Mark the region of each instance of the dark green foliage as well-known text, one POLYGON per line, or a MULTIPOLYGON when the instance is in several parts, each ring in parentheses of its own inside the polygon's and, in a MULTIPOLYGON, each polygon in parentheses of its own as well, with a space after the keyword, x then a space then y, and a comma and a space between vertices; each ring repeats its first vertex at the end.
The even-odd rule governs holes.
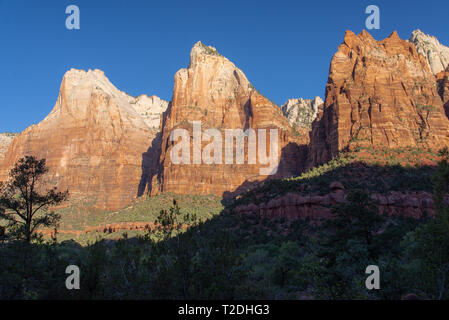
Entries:
POLYGON ((449 209, 447 205, 444 201, 444 196, 448 194, 449 188, 449 150, 446 148, 439 152, 443 158, 438 167, 435 173, 434 180, 434 200, 436 212, 436 217, 421 226, 404 241, 404 246, 407 246, 409 265, 408 271, 412 274, 416 282, 410 285, 412 287, 419 288, 426 293, 427 297, 434 299, 449 299, 449 209))
POLYGON ((67 199, 68 195, 68 191, 63 193, 57 192, 56 188, 49 190, 44 193, 40 192, 41 183, 42 177, 49 171, 45 163, 45 159, 39 160, 32 156, 26 156, 25 158, 21 158, 10 171, 10 179, 6 185, 0 185, 0 218, 7 221, 10 236, 18 239, 22 239, 28 242, 36 238, 36 231, 38 227, 56 227, 61 216, 53 212, 47 212, 48 207, 56 205, 67 199))
MULTIPOLYGON (((175 200, 170 208, 161 210, 156 220, 156 226, 143 236, 134 238, 123 235, 123 239, 98 241, 83 247, 74 242, 39 242, 25 246, 23 242, 5 241, 0 248, 0 299, 299 299, 303 298, 326 299, 398 299, 411 292, 422 298, 448 299, 449 223, 447 206, 443 199, 448 190, 448 163, 446 155, 434 174, 434 189, 437 218, 410 219, 402 217, 381 215, 369 195, 371 190, 357 184, 344 185, 349 191, 346 201, 332 208, 332 219, 317 223, 307 220, 289 220, 281 218, 266 218, 255 214, 237 215, 230 210, 201 223, 192 212, 183 211, 175 200), (70 290, 65 289, 65 268, 72 263, 81 269, 81 290, 70 290), (367 265, 376 265, 380 267, 381 290, 368 290, 365 286, 367 265)), ((397 170, 410 174, 409 182, 414 180, 413 171, 393 167, 384 169, 391 173, 397 170)), ((338 175, 338 166, 321 174, 338 175)), ((372 180, 384 178, 393 184, 393 178, 383 175, 372 180)), ((323 179, 328 180, 317 175, 309 179, 323 179)), ((276 188, 265 192, 279 192, 276 188)), ((198 217, 205 213, 198 209, 198 217)), ((361 177, 355 174, 354 182, 361 177)))
POLYGON ((370 192, 374 192, 385 193, 389 191, 426 191, 431 192, 433 184, 432 179, 435 170, 432 166, 410 167, 406 167, 398 165, 391 165, 385 166, 375 165, 371 165, 361 162, 352 162, 350 155, 340 155, 327 163, 312 169, 298 177, 279 180, 267 180, 259 187, 249 192, 236 201, 233 205, 267 202, 272 199, 290 192, 299 192, 305 195, 312 194, 326 194, 330 192, 329 186, 332 181, 341 181, 344 185, 346 189, 361 189, 370 192))

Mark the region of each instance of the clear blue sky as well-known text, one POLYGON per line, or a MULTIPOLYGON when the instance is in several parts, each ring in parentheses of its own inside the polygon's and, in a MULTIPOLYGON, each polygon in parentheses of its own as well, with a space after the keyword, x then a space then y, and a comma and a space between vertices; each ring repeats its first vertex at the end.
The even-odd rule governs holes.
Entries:
POLYGON ((248 78, 263 94, 280 104, 289 98, 323 96, 330 62, 347 29, 359 33, 365 26, 365 8, 370 4, 379 5, 381 12, 381 29, 369 31, 377 39, 382 39, 396 29, 402 38, 409 38, 411 31, 418 28, 429 34, 436 35, 443 44, 449 45, 449 0, 408 1, 400 0, 291 1, 238 0, 214 1, 182 0, 178 1, 96 0, 39 0, 0 0, 0 132, 18 132, 43 119, 51 110, 56 100, 61 80, 65 72, 71 68, 103 70, 114 85, 131 95, 154 94, 166 100, 171 100, 175 71, 188 65, 190 48, 198 40, 215 47, 244 71, 248 78), (68 31, 65 26, 66 17, 65 8, 71 4, 79 5, 81 13, 81 29, 68 31))

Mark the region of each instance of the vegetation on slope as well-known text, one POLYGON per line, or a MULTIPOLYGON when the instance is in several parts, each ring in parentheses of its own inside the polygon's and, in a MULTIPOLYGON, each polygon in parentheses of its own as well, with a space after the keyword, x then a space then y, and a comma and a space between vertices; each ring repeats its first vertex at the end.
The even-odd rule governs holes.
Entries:
MULTIPOLYGON (((353 187, 346 201, 332 208, 333 218, 317 225, 305 220, 265 219, 252 215, 236 215, 230 210, 200 223, 194 214, 183 213, 182 204, 175 201, 169 209, 163 208, 155 218, 158 228, 148 230, 142 235, 131 238, 127 235, 116 241, 99 240, 84 247, 73 241, 37 241, 30 245, 5 238, 0 246, 0 256, 7 258, 0 260, 0 298, 7 299, 27 298, 92 299, 297 299, 305 298, 324 299, 399 299, 408 293, 423 299, 449 299, 449 285, 449 211, 443 200, 449 185, 449 155, 445 152, 429 183, 433 186, 437 211, 437 219, 424 218, 420 220, 380 216, 366 189, 353 187), (65 269, 70 263, 79 266, 82 273, 80 290, 67 290, 64 285, 66 277, 65 269), (365 286, 365 270, 368 265, 380 266, 381 290, 367 290, 365 286), (179 227, 183 224, 191 225, 188 231, 179 227), (283 233, 287 225, 293 232, 283 233)), ((334 173, 340 166, 308 179, 334 173)), ((196 214, 204 214, 208 210, 198 206, 196 214)))

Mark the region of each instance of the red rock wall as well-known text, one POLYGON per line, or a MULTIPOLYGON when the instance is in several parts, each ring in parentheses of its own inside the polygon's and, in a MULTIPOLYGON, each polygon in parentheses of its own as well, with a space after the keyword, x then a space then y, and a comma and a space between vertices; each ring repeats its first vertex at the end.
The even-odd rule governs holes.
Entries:
POLYGON ((137 196, 139 183, 142 173, 142 154, 147 151, 155 134, 127 104, 119 90, 108 92, 108 85, 101 87, 104 75, 95 71, 88 73, 74 71, 64 78, 56 105, 53 110, 42 122, 27 129, 14 139, 0 168, 0 181, 7 181, 10 168, 24 155, 33 155, 39 158, 45 158, 50 171, 47 177, 47 187, 57 187, 61 190, 69 190, 71 203, 86 201, 95 207, 107 210, 115 210, 126 206, 137 196))
POLYGON ((308 168, 328 161, 340 151, 356 144, 363 147, 384 148, 394 148, 419 145, 436 150, 449 143, 449 121, 445 114, 442 102, 435 84, 435 77, 432 73, 424 56, 418 54, 413 44, 399 38, 396 31, 383 41, 376 41, 366 30, 357 36, 349 30, 332 60, 326 90, 326 97, 324 108, 313 125, 308 163, 308 168))
MULTIPOLYGON (((183 194, 212 194, 228 196, 235 192, 245 191, 252 186, 254 182, 270 178, 291 176, 300 173, 302 162, 300 158, 306 156, 299 146, 307 144, 307 138, 302 141, 292 136, 290 126, 279 108, 254 90, 242 71, 227 59, 217 54, 210 53, 214 51, 199 43, 192 48, 190 65, 188 69, 182 69, 176 73, 172 103, 167 112, 162 131, 162 143, 159 170, 152 183, 152 194, 163 192, 171 192, 183 194), (213 128, 220 130, 223 144, 222 152, 224 160, 225 148, 224 129, 267 129, 267 144, 269 145, 269 129, 278 129, 279 137, 278 151, 281 161, 276 176, 268 176, 260 175, 259 169, 269 165, 248 164, 248 154, 245 150, 245 164, 223 164, 200 164, 173 164, 170 155, 171 150, 177 142, 170 141, 170 135, 175 128, 183 128, 189 131, 190 138, 193 139, 192 126, 192 121, 200 121, 202 130, 213 128)), ((193 163, 193 147, 191 147, 191 163, 193 163)), ((202 142, 203 149, 209 142, 202 142)))
MULTIPOLYGON (((243 205, 235 208, 235 212, 239 214, 254 214, 269 218, 282 217, 289 219, 303 219, 308 218, 315 219, 328 218, 331 214, 331 206, 336 205, 344 201, 346 194, 343 190, 337 190, 323 196, 315 195, 303 195, 295 193, 290 193, 278 198, 272 200, 267 203, 243 205)), ((373 193, 370 197, 378 203, 379 213, 387 215, 396 215, 417 218, 423 217, 423 215, 434 216, 435 211, 433 201, 432 194, 426 192, 412 193, 390 192, 386 194, 373 193)), ((445 200, 449 205, 449 199, 445 200)))

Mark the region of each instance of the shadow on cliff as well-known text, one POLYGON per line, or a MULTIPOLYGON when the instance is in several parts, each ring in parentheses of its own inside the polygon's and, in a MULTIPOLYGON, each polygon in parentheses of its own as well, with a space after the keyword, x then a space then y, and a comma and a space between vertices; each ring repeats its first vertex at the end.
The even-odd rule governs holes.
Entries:
POLYGON ((155 138, 153 139, 152 144, 145 153, 142 154, 142 173, 140 181, 138 188, 138 192, 137 197, 141 197, 145 194, 151 193, 152 187, 152 181, 153 177, 157 174, 159 160, 161 153, 161 147, 162 133, 158 132, 155 138))
POLYGON ((167 117, 170 112, 171 112, 172 104, 170 101, 166 111, 162 115, 160 127, 161 129, 153 140, 151 145, 146 152, 142 154, 142 171, 141 178, 139 183, 137 197, 141 197, 145 194, 151 194, 153 187, 153 178, 157 175, 159 180, 161 173, 159 169, 160 168, 159 161, 161 156, 162 148, 162 128, 164 128, 167 117))
POLYGON ((266 176, 266 179, 251 181, 247 180, 241 184, 238 188, 233 191, 227 191, 222 194, 223 204, 227 204, 231 200, 246 192, 250 192, 250 191, 268 180, 277 180, 285 178, 295 177, 299 175, 304 171, 307 158, 308 149, 307 145, 300 145, 290 142, 282 149, 277 170, 275 174, 266 176))
POLYGON ((242 192, 234 196, 227 194, 228 198, 222 203, 230 208, 243 204, 266 203, 272 199, 282 196, 288 193, 297 193, 304 196, 313 195, 324 195, 329 194, 332 190, 331 183, 336 182, 346 191, 357 189, 362 189, 369 193, 387 194, 389 192, 425 192, 429 194, 433 193, 433 183, 432 178, 436 167, 431 165, 415 166, 387 165, 375 165, 357 161, 344 164, 328 163, 327 166, 315 168, 305 176, 287 179, 274 179, 270 178, 261 182, 251 190, 246 189, 246 182, 238 189, 242 192))

